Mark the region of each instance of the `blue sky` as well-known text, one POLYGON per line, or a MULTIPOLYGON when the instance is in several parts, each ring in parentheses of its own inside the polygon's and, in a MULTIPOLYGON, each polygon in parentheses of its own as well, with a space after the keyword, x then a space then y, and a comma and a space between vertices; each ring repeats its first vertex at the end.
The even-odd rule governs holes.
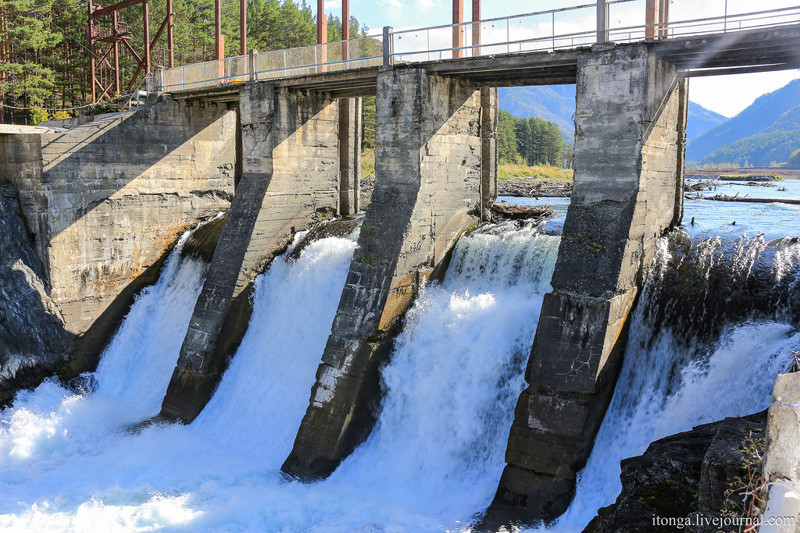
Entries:
MULTIPOLYGON (((701 105, 726 116, 733 116, 749 105, 760 95, 777 89, 794 79, 800 78, 800 69, 779 72, 698 78, 690 80, 690 98, 701 105)), ((452 16, 452 0, 350 0, 350 12, 375 32, 386 26, 403 29, 449 24, 452 16)), ((681 0, 671 0, 671 21, 689 20, 723 15, 727 6, 729 14, 766 10, 800 5, 800 0, 681 0)), ((482 0, 482 19, 502 17, 592 3, 591 0, 482 0)), ((622 27, 644 23, 644 0, 635 0, 629 4, 617 5, 611 10, 611 27, 622 27)), ((580 23, 591 24, 591 10, 586 10, 580 15, 575 14, 571 20, 567 20, 567 15, 561 15, 564 24, 580 23)), ((341 0, 325 0, 326 12, 341 16, 341 0)), ((471 0, 465 0, 465 17, 469 20, 471 13, 471 0)), ((306 0, 315 7, 316 2, 306 0)))

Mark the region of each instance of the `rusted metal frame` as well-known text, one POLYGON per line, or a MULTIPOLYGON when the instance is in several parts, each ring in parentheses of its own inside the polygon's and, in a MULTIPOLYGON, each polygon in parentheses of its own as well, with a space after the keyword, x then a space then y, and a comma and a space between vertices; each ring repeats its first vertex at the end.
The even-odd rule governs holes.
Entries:
MULTIPOLYGON (((114 40, 113 44, 114 62, 114 75, 115 89, 116 95, 120 93, 119 47, 118 42, 119 38, 114 40)), ((112 14, 112 20, 114 36, 118 37, 118 14, 116 10, 112 14)))
POLYGON ((94 6, 92 0, 87 0, 88 23, 87 24, 87 37, 90 59, 90 76, 91 98, 92 104, 96 103, 96 93, 95 89, 96 79, 96 71, 94 37, 93 32, 94 28, 93 23, 93 10, 94 6))
POLYGON ((452 36, 452 58, 458 58, 462 57, 462 49, 464 46, 464 29, 462 25, 463 21, 463 0, 453 0, 452 3, 453 23, 452 36))
POLYGON ((169 68, 174 68, 174 24, 173 5, 172 0, 167 0, 166 6, 167 10, 168 38, 168 64, 169 68))
POLYGON ((472 19, 473 23, 472 28, 472 41, 473 49, 472 56, 481 56, 481 49, 479 45, 481 44, 481 0, 472 0, 472 19))
MULTIPOLYGON (((245 56, 248 52, 247 47, 247 16, 246 14, 247 0, 240 0, 240 54, 245 56)), ((348 0, 344 0, 345 2, 348 0)))
POLYGON ((350 37, 350 28, 349 23, 350 17, 349 0, 342 0, 342 60, 349 60, 349 43, 347 42, 350 37))
POLYGON ((656 17, 657 11, 657 4, 658 0, 646 0, 645 11, 645 40, 650 41, 655 40, 656 34, 656 27, 657 21, 656 17))
POLYGON ((221 0, 215 0, 215 58, 219 60, 223 59, 225 55, 224 50, 224 45, 222 37, 221 24, 221 0))
POLYGON ((659 39, 663 40, 668 38, 669 10, 669 0, 660 0, 659 17, 659 39))
MULTIPOLYGON (((168 18, 165 18, 155 35, 149 45, 148 55, 155 47, 164 30, 168 25, 168 18)), ((139 65, 133 75, 130 83, 127 90, 131 89, 137 77, 141 71, 143 62, 140 61, 139 65)))
POLYGON ((90 18, 96 18, 105 15, 113 13, 114 11, 118 11, 122 9, 144 3, 148 0, 126 0, 114 5, 102 8, 97 8, 90 12, 90 18))
POLYGON ((123 43, 129 51, 130 51, 137 61, 137 62, 141 63, 142 59, 132 46, 129 44, 127 40, 122 40, 123 43))
MULTIPOLYGON (((327 17, 324 10, 324 0, 317 0, 317 45, 325 45, 328 41, 327 35, 328 31, 327 17)), ((321 64, 327 63, 327 46, 319 46, 315 51, 316 63, 321 64)), ((317 72, 325 72, 325 67, 317 67, 317 72)))
MULTIPOLYGON (((144 64, 145 76, 149 73, 151 69, 150 53, 151 49, 149 45, 150 41, 149 9, 149 0, 144 0, 143 5, 143 37, 145 49, 144 52, 144 64)), ((134 74, 131 83, 131 87, 136 78, 137 74, 134 74)))

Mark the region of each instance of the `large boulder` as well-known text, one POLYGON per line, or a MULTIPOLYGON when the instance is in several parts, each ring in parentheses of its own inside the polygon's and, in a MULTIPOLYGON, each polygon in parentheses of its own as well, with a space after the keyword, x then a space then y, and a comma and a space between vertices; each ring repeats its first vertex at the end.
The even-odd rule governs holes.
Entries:
POLYGON ((622 461, 622 491, 615 503, 598 511, 598 515, 584 528, 584 533, 661 532, 675 532, 677 522, 670 524, 666 520, 682 521, 686 524, 706 524, 701 526, 692 525, 684 528, 695 533, 708 533, 728 530, 713 523, 746 516, 751 502, 747 495, 760 475, 766 425, 766 411, 742 418, 728 418, 718 422, 698 426, 689 431, 661 439, 651 444, 643 455, 622 461))

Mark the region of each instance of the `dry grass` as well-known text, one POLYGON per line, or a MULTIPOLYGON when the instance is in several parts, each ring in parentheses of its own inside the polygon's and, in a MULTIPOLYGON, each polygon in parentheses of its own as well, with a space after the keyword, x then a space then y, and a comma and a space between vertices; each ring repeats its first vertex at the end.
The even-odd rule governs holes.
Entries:
POLYGON ((520 178, 535 178, 552 179, 571 180, 573 177, 573 169, 565 169, 553 166, 540 165, 530 166, 518 164, 512 164, 504 163, 499 165, 498 170, 498 179, 505 180, 520 178))
POLYGON ((374 174, 375 168, 375 152, 374 148, 364 148, 361 153, 361 178, 365 178, 369 177, 374 174))

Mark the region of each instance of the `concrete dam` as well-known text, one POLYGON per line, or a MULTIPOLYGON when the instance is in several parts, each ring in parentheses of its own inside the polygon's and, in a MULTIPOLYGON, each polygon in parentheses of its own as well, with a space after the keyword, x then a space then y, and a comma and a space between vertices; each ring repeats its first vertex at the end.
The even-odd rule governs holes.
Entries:
POLYGON ((568 49, 404 62, 386 45, 379 64, 292 74, 261 80, 255 68, 222 84, 176 84, 177 72, 159 72, 147 105, 70 129, 0 133, 0 188, 4 291, 0 385, 0 449, 13 460, 2 469, 18 501, 52 497, 52 513, 18 513, 8 496, 0 499, 9 527, 30 521, 63 530, 89 516, 96 527, 145 521, 162 527, 219 530, 234 524, 245 530, 496 530, 503 525, 578 531, 618 495, 619 460, 642 453, 651 441, 690 429, 697 420, 749 415, 767 408, 773 381, 799 342, 800 244, 756 238, 739 242, 730 265, 728 243, 682 236, 683 181, 689 78, 717 69, 779 69, 799 63, 800 25, 670 39, 611 43, 607 23, 598 20, 597 43, 568 49), (497 191, 497 86, 576 84, 574 190, 560 232, 532 223, 489 222, 497 191), (728 276, 758 292, 728 295, 712 317, 719 329, 693 331, 670 306, 713 292, 712 281, 728 276), (375 183, 365 207, 360 194, 361 98, 376 95, 375 183), (749 383, 707 404, 708 390, 761 352, 774 354, 749 383), (102 503, 86 504, 89 487, 62 494, 82 472, 96 472, 102 503), (754 302, 761 329, 726 308, 736 298, 754 302), (705 371, 692 373, 701 358, 705 371))

